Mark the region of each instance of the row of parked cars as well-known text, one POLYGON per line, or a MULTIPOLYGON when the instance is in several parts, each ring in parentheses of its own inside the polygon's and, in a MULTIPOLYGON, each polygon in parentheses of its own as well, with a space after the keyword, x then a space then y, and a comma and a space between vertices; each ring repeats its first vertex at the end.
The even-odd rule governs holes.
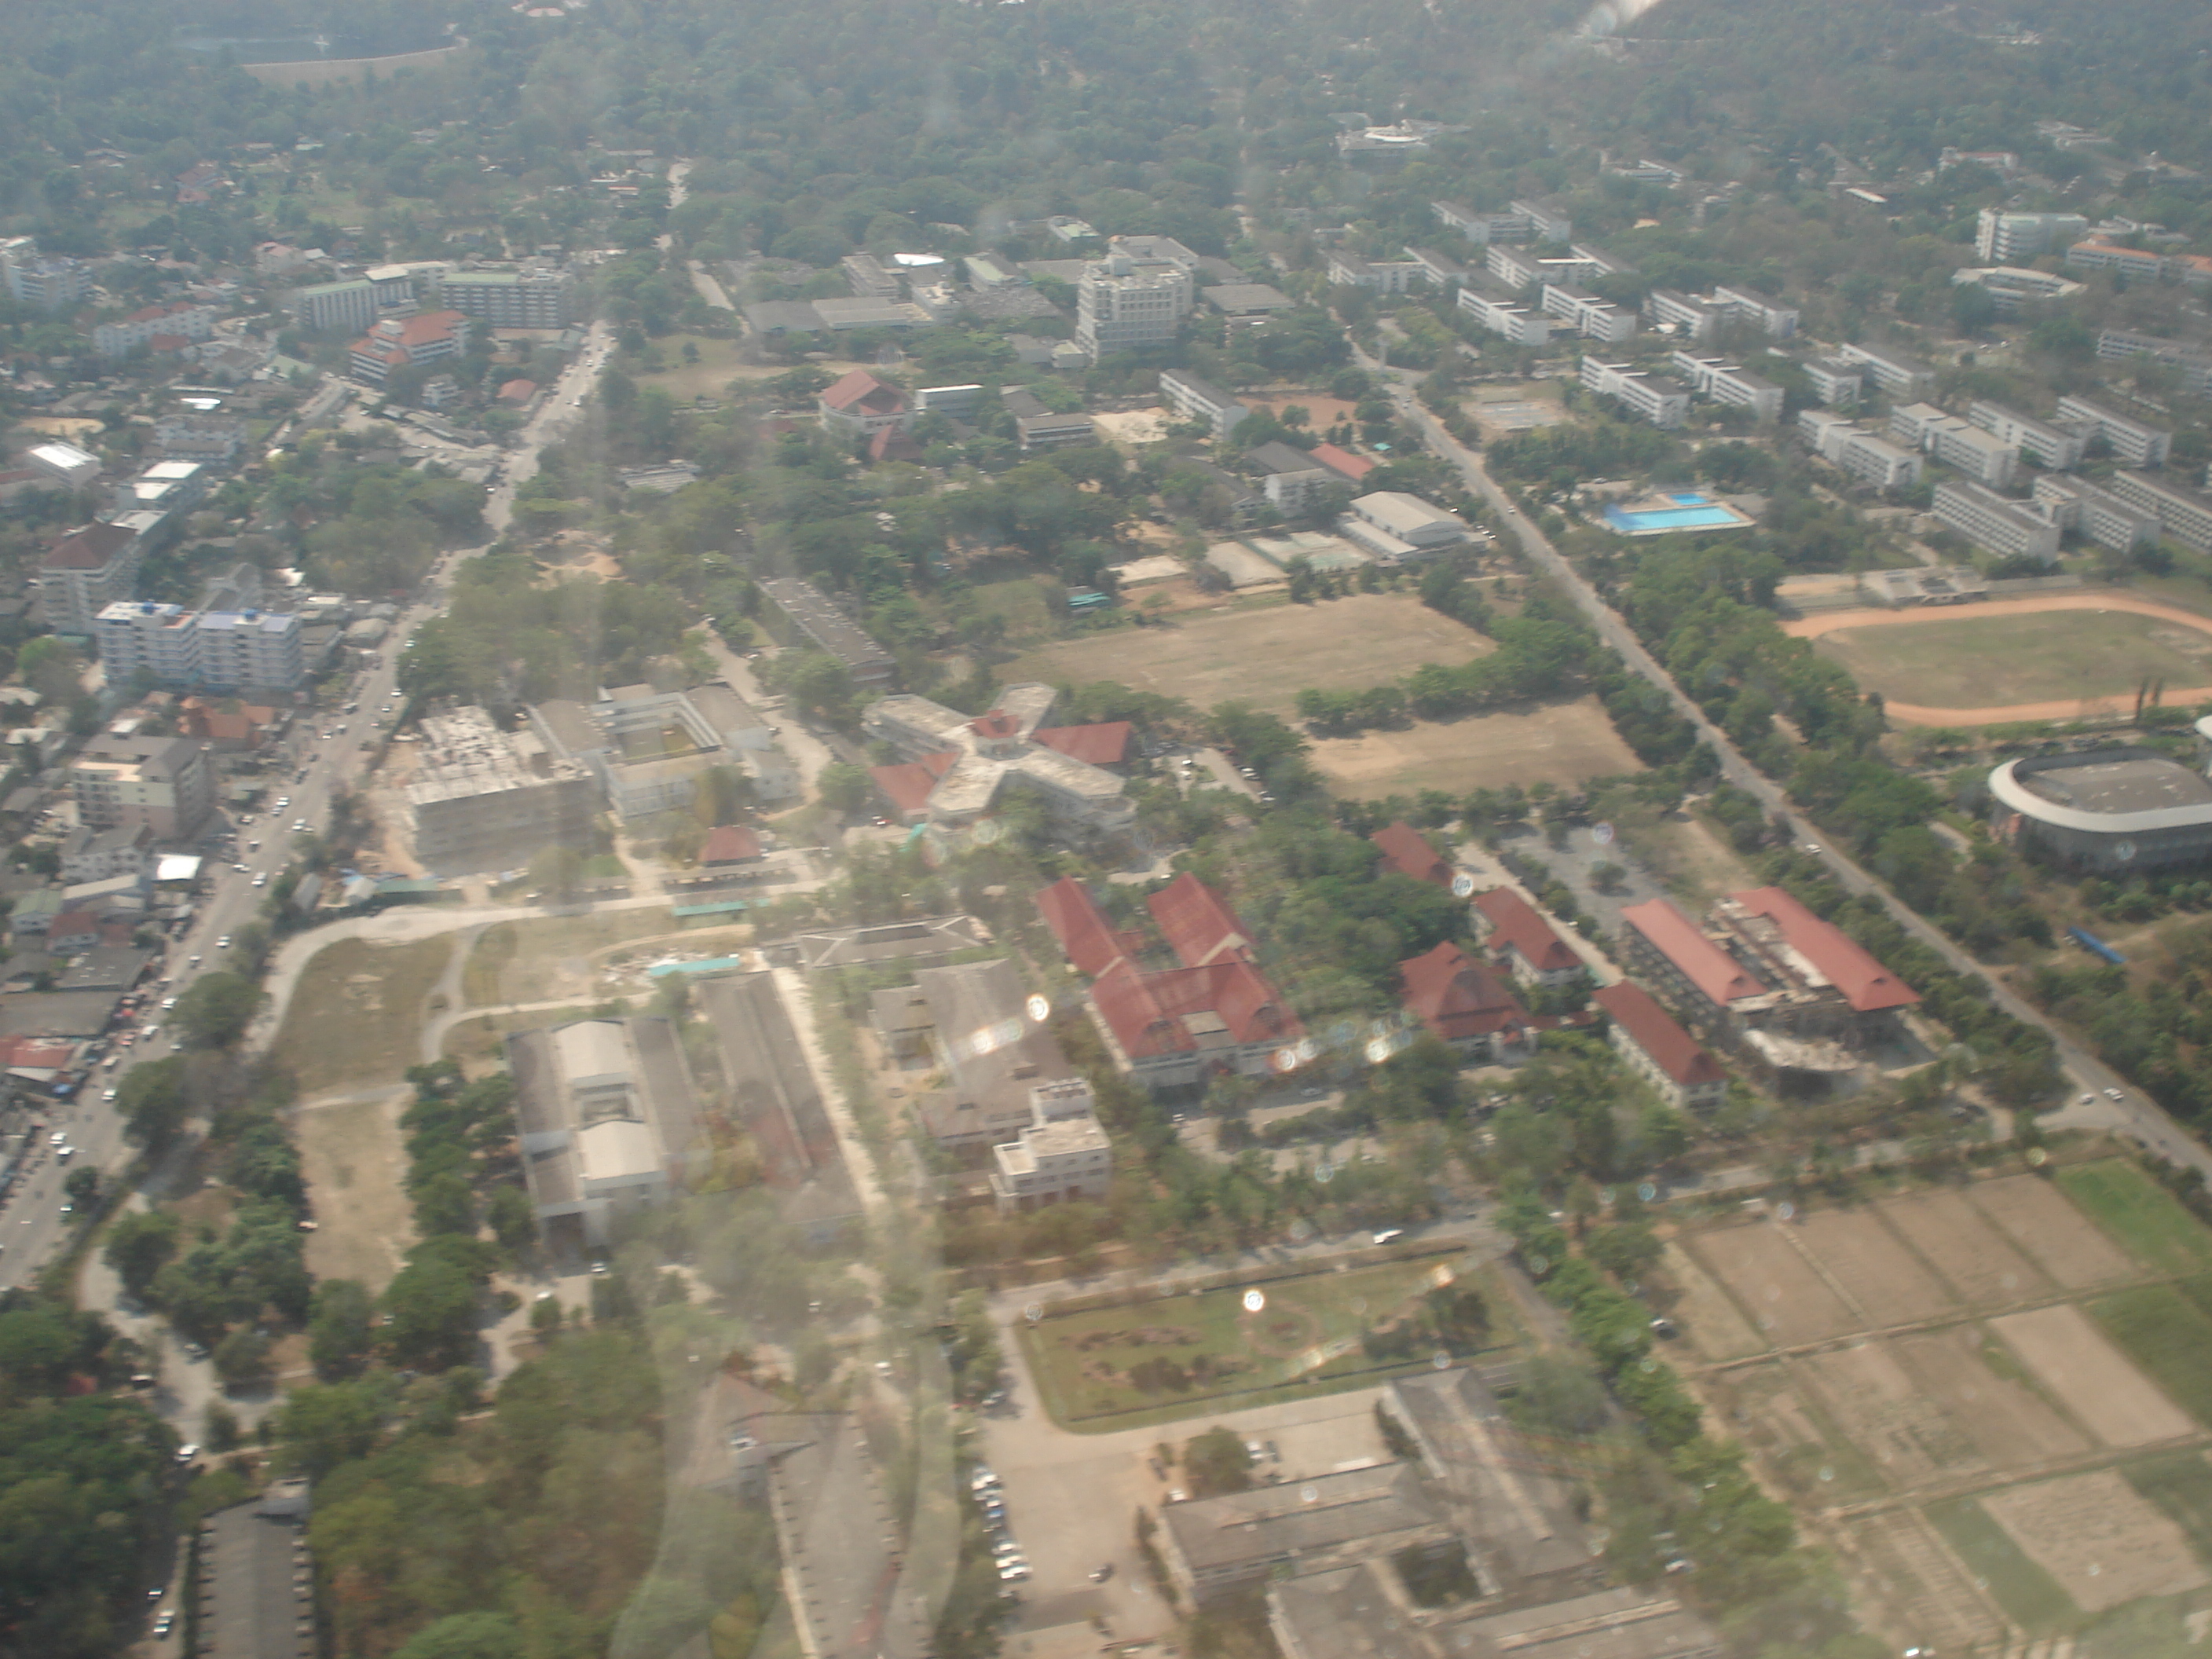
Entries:
POLYGON ((996 1474, 987 1466, 978 1466, 970 1477, 970 1492, 981 1510, 990 1535, 991 1549, 1000 1581, 1010 1583, 1029 1578, 1032 1572, 1008 1525, 1003 1488, 996 1474))

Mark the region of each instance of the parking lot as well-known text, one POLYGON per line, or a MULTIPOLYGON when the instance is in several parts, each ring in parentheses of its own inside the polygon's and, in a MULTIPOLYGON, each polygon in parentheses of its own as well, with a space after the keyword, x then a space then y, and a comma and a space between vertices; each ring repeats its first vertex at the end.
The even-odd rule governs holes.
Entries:
MULTIPOLYGON (((1379 1389, 1367 1389, 1218 1414, 1200 1414, 1175 1424, 1095 1435, 1074 1434, 1057 1427, 1041 1407, 1017 1344, 1009 1340, 1009 1398, 1004 1409, 978 1417, 978 1452, 1003 1483, 1008 1528, 1030 1565, 1034 1577, 1018 1585, 1020 1612, 1013 1627, 1036 1640, 1010 1639, 1009 1650, 1054 1659, 1054 1644, 1042 1633, 1104 1617, 1106 1640, 1126 1643, 1171 1638, 1176 1626, 1136 1549, 1135 1519, 1138 1508, 1156 1509, 1183 1479, 1177 1468, 1154 1469, 1157 1449, 1163 1442, 1176 1448, 1218 1424, 1277 1451, 1255 1469, 1255 1479, 1292 1480, 1388 1456, 1373 1415, 1379 1389), (1115 1571, 1102 1585, 1090 1575, 1110 1563, 1115 1571)), ((1085 1651, 1094 1650, 1100 1638, 1093 1634, 1085 1651)))

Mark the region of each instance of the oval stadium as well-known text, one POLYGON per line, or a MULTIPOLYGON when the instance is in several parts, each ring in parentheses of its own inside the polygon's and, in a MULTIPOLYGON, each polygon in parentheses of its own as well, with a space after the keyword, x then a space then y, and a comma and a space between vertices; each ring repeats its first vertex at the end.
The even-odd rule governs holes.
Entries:
POLYGON ((2149 749, 2129 746, 2007 762, 1990 773, 1991 823, 2000 836, 2033 842, 2069 867, 2106 873, 2165 869, 2212 860, 2212 779, 2149 749))

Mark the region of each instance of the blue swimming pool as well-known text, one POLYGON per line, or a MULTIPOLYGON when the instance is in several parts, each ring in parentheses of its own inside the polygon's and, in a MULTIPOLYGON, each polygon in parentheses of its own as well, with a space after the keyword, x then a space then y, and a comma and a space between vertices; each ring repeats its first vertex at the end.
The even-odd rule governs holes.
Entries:
MULTIPOLYGON (((1651 532, 1735 526, 1746 522, 1743 516, 1729 507, 1712 504, 1699 497, 1694 505, 1686 503, 1671 508, 1652 508, 1630 511, 1608 504, 1604 515, 1609 526, 1626 533, 1648 533, 1651 532)), ((1682 496, 1671 498, 1682 502, 1682 496)))

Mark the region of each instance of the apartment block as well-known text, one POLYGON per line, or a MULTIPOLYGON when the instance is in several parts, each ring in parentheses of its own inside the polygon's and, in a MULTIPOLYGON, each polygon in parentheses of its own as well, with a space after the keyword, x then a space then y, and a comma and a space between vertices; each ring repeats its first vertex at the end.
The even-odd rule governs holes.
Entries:
POLYGON ((854 297, 884 301, 896 301, 902 297, 898 276, 885 269, 872 253, 857 252, 842 257, 841 264, 854 297))
POLYGON ((2100 333, 2097 352, 2100 361, 2126 362, 2143 355, 2181 372, 2182 389, 2199 398, 2212 393, 2212 352, 2185 343, 2123 330, 2106 329, 2100 333))
POLYGON ((458 310, 447 309, 402 317, 383 316, 349 349, 349 373, 354 378, 371 385, 382 386, 392 373, 408 367, 417 367, 460 355, 465 350, 470 331, 470 318, 458 310))
POLYGON ((1978 483, 1948 481, 1936 486, 1933 509, 1937 519, 1978 545, 2007 558, 2028 557, 2048 563, 2056 560, 2060 538, 2058 526, 2027 507, 1978 483))
POLYGON ((1748 408, 1763 423, 1779 421, 1784 398, 1783 387, 1717 357, 1703 357, 1679 349, 1670 355, 1671 368, 1690 386, 1693 392, 1725 406, 1748 408))
POLYGON ((181 301, 143 308, 119 319, 95 325, 91 334, 94 352, 104 357, 118 358, 152 343, 158 336, 193 342, 208 339, 213 332, 215 313, 212 307, 181 301))
POLYGON ((2054 246, 2066 246, 2086 236, 2090 222, 2080 215, 2053 213, 2006 213, 1992 208, 1984 208, 1978 216, 1976 245, 1978 256, 1984 264, 2021 264, 2054 246))
POLYGON ((1748 322, 1774 338, 1787 338, 1796 336, 1801 315, 1797 308, 1779 305, 1753 289, 1717 285, 1713 290, 1709 302, 1717 307, 1727 309, 1732 319, 1748 322))
POLYGON ((2148 513, 2155 517, 2163 532, 2199 550, 2212 552, 2212 501, 2197 490, 2162 482, 2139 471, 2123 471, 2115 474, 2107 483, 2112 494, 2129 506, 2148 513))
POLYGON ((2166 257, 2157 252, 2133 248, 2098 236, 2074 243, 2066 252, 2065 263, 2069 267, 2081 270, 2108 271, 2123 277, 2140 281, 2157 281, 2168 268, 2166 257))
POLYGON ((227 691, 292 692, 306 681, 302 622, 298 615, 259 611, 189 611, 177 605, 133 601, 110 605, 95 618, 94 638, 111 682, 129 684, 143 678, 167 688, 227 691))
POLYGON ((1479 211, 1449 201, 1435 201, 1431 203, 1431 210, 1441 222, 1460 232, 1477 246, 1486 246, 1494 242, 1513 242, 1527 240, 1534 229, 1527 216, 1515 211, 1479 211))
POLYGON ((40 567, 38 586, 41 606, 50 628, 59 634, 89 635, 100 612, 112 604, 131 597, 138 569, 147 550, 143 537, 133 526, 97 522, 68 532, 49 549, 40 567))
POLYGON ((1516 199, 1510 204, 1511 210, 1525 218, 1534 240, 1541 242, 1565 243, 1571 240, 1573 232, 1571 218, 1566 210, 1556 203, 1516 199))
POLYGON ((1216 438, 1227 437, 1250 411, 1231 394, 1183 370, 1162 371, 1158 381, 1164 398, 1181 419, 1209 424, 1216 438))
POLYGON ((70 779, 81 823, 97 830, 143 825, 163 843, 188 840, 197 833, 215 806, 215 778, 202 744, 182 738, 143 738, 104 736, 90 739, 71 766, 70 779))
POLYGON ((1798 426, 1822 457, 1850 476, 1859 478, 1887 494, 1917 483, 1923 474, 1920 454, 1868 431, 1844 416, 1824 410, 1802 410, 1798 416, 1798 426))
POLYGON ((1805 360, 1801 365, 1814 393, 1824 407, 1835 408, 1857 404, 1863 392, 1863 366, 1838 357, 1816 357, 1805 360))
POLYGON ((1929 427, 1926 449, 1934 458, 1990 489, 2001 489, 2011 484, 2018 471, 2020 450, 1997 436, 1961 420, 1951 419, 1929 427))
POLYGON ((2060 398, 2057 409, 2057 419, 2085 428, 2089 437, 2102 440, 2115 459, 2133 468, 2164 465, 2170 458, 2172 433, 2135 420, 2090 399, 2070 394, 2060 398))
POLYGON ((1638 319, 1634 311, 1613 304, 1580 289, 1547 282, 1541 289, 1540 307, 1547 314, 1561 319, 1583 337, 1607 343, 1618 343, 1632 337, 1637 333, 1638 319))
POLYGON ((190 415, 173 415, 158 417, 153 428, 155 447, 165 459, 193 461, 210 465, 227 465, 234 460, 247 438, 246 422, 234 417, 190 415))
POLYGON ((1688 416, 1690 389, 1674 380, 1633 368, 1627 363, 1605 363, 1586 356, 1580 363, 1579 376, 1582 384, 1595 393, 1616 398, 1628 412, 1664 429, 1680 427, 1688 416))
POLYGON ((1474 316, 1485 328, 1517 345, 1542 346, 1549 342, 1551 324, 1539 311, 1521 302, 1516 295, 1479 277, 1461 289, 1456 302, 1458 307, 1474 316))
POLYGON ((365 331, 376 321, 380 310, 375 287, 364 278, 310 285, 293 289, 285 295, 282 303, 304 330, 318 332, 342 329, 365 331))
POLYGON ((2124 553, 2157 541, 2160 528, 2154 516, 2122 501, 2109 491, 2081 479, 2045 474, 2034 479, 2033 496, 2035 507, 2061 529, 2073 530, 2094 544, 2124 553))
POLYGON ((22 236, 0 240, 0 280, 12 301, 27 307, 52 313, 83 304, 90 299, 92 289, 90 267, 76 258, 40 254, 34 237, 22 236))
POLYGON ((1493 243, 1486 252, 1486 270, 1500 283, 1516 292, 1522 291, 1540 283, 1547 274, 1547 263, 1523 248, 1493 243))
POLYGON ((1327 262, 1328 280, 1333 284, 1361 288, 1382 294, 1403 294, 1420 289, 1429 278, 1429 267, 1420 259, 1370 262, 1350 252, 1331 252, 1327 262))
POLYGON ((1893 397, 1924 398, 1934 389, 1935 374, 1931 367, 1918 358, 1886 348, 1846 343, 1837 353, 1844 362, 1857 364, 1881 390, 1893 397))
POLYGON ((547 268, 528 268, 512 270, 470 270, 446 272, 435 284, 440 306, 463 313, 487 328, 506 327, 553 330, 566 327, 572 319, 573 278, 566 271, 547 268))
POLYGON ((2000 440, 2051 471, 2064 471, 2080 465, 2086 441, 2082 435, 1987 400, 1976 400, 1969 405, 1967 418, 1975 426, 2000 440))
POLYGON ((1724 312, 1711 304, 1674 289, 1660 288, 1648 291, 1644 304, 1644 317, 1656 326, 1669 328, 1694 343, 1708 340, 1724 319, 1724 312))

